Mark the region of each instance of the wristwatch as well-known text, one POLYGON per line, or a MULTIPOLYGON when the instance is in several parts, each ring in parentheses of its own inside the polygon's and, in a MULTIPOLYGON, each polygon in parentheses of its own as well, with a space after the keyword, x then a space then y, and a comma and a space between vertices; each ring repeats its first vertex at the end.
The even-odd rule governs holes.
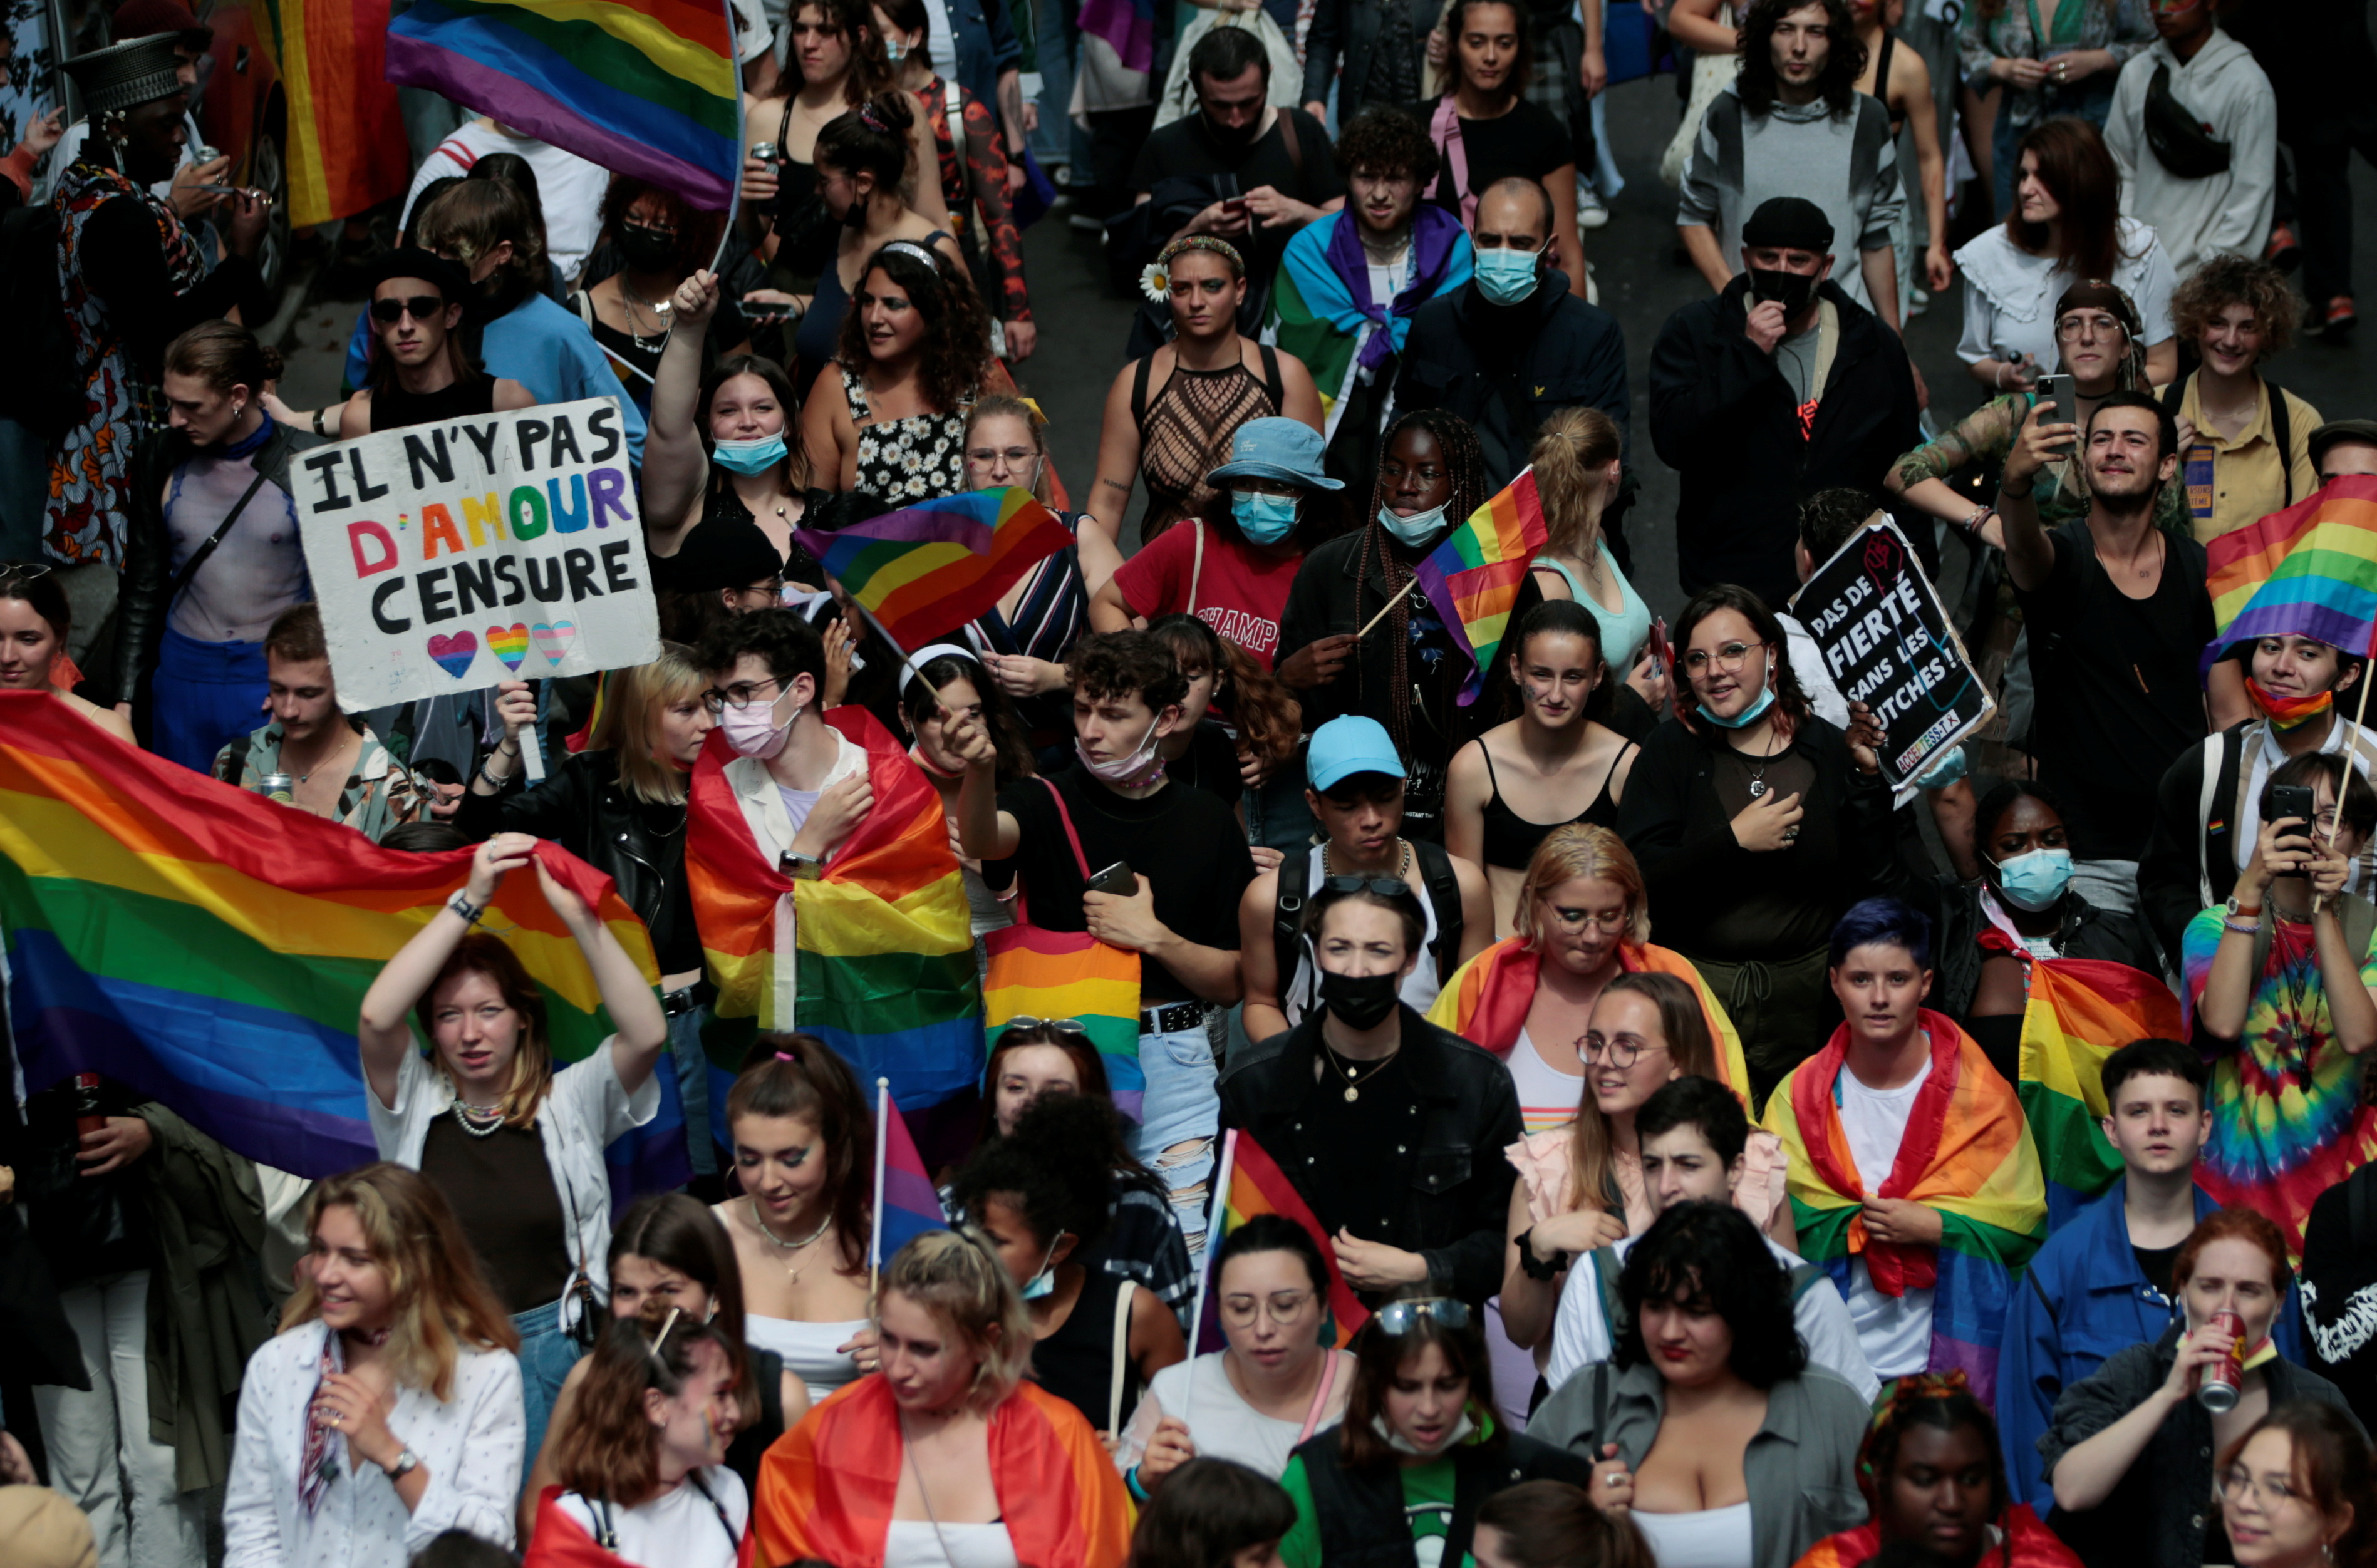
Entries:
POLYGON ((400 1479, 416 1468, 420 1462, 417 1455, 408 1447, 404 1447, 395 1459, 384 1467, 385 1472, 391 1480, 400 1479))
POLYGON ((2260 905, 2249 909, 2242 907, 2240 898, 2232 895, 2226 902, 2226 911, 2228 918, 2235 919, 2257 919, 2261 912, 2260 905))
POLYGON ((779 872, 797 881, 817 881, 822 874, 822 861, 812 856, 792 854, 788 852, 780 859, 779 872))
POLYGON ((1532 1226, 1528 1230, 1521 1234, 1516 1242, 1523 1269, 1529 1277, 1547 1282, 1556 1279, 1566 1265, 1566 1253, 1557 1254, 1550 1263, 1539 1262, 1532 1249, 1532 1226))

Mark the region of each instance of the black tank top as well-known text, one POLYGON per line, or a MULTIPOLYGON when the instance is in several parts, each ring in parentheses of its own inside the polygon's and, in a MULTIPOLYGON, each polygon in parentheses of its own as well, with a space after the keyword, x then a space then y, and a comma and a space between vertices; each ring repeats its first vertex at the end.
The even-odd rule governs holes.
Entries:
POLYGON ((1615 829, 1619 808, 1610 796, 1607 788, 1616 769, 1633 747, 1630 743, 1619 751, 1592 802, 1575 816, 1563 822, 1538 824, 1521 817, 1501 799, 1489 749, 1482 739, 1478 742, 1489 778, 1489 796, 1482 810, 1482 850, 1487 865, 1524 872, 1541 842, 1558 828, 1580 822, 1615 829))
MULTIPOLYGON (((1074 1405, 1098 1431, 1106 1430, 1112 1414, 1110 1406, 1115 1319, 1118 1295, 1127 1280, 1101 1269, 1088 1271, 1081 1294, 1062 1325, 1047 1338, 1038 1341, 1032 1354, 1032 1375, 1046 1391, 1074 1405)), ((1140 1396, 1141 1386, 1135 1366, 1126 1369, 1121 1420, 1128 1421, 1140 1396)))
POLYGON ((759 1408, 758 1421, 738 1431, 727 1451, 723 1463, 744 1479, 747 1491, 756 1498, 759 1463, 766 1451, 785 1430, 782 1393, 783 1363, 779 1352, 746 1346, 747 1375, 751 1378, 759 1408))
POLYGON ((373 390, 370 407, 371 428, 375 433, 491 414, 496 378, 481 371, 462 377, 440 391, 418 395, 407 392, 391 376, 388 384, 373 390))
POLYGON ((1889 84, 1893 54, 1897 42, 1894 34, 1886 28, 1882 31, 1876 66, 1876 89, 1873 95, 1881 101, 1889 113, 1893 136, 1897 136, 1905 127, 1905 114, 1894 109, 1889 103, 1889 84))

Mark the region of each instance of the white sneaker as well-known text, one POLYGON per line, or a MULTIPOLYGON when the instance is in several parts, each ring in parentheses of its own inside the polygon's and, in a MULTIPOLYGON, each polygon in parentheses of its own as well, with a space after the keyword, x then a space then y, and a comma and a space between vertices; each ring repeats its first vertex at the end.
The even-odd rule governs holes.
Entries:
POLYGON ((1588 230, 1596 230, 1606 226, 1610 221, 1610 215, 1605 204, 1591 185, 1580 179, 1578 186, 1578 220, 1582 228, 1588 230))
POLYGON ((1104 220, 1091 213, 1077 210, 1070 213, 1068 219, 1069 226, 1075 231, 1087 233, 1103 233, 1105 226, 1104 220))

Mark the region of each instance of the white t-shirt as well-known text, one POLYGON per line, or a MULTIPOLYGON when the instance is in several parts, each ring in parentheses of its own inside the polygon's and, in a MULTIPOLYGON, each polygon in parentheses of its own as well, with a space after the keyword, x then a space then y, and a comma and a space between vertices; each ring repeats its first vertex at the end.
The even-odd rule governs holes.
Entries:
MULTIPOLYGON (((1211 1352, 1157 1372, 1116 1448, 1117 1467, 1126 1472, 1139 1463, 1158 1424, 1167 1416, 1186 1423, 1199 1456, 1232 1460, 1274 1479, 1282 1475, 1302 1431, 1302 1420, 1276 1419, 1249 1406, 1231 1381, 1223 1361, 1225 1352, 1211 1352)), ((1339 1352, 1341 1358, 1324 1416, 1314 1427, 1315 1433, 1338 1425, 1354 1372, 1351 1358, 1339 1352)))
MULTIPOLYGON (((749 1516, 749 1499, 742 1478, 723 1465, 701 1468, 664 1495, 630 1510, 611 1506, 608 1516, 616 1534, 615 1555, 639 1568, 735 1568, 749 1516), (696 1487, 696 1480, 708 1489, 708 1496, 696 1487)), ((594 1538, 603 1527, 594 1504, 573 1491, 558 1498, 557 1506, 594 1538)))
POLYGON ((494 152, 510 152, 526 159, 534 172, 545 230, 547 256, 555 275, 565 285, 574 279, 600 232, 600 208, 611 176, 602 166, 535 138, 511 135, 476 118, 448 136, 422 163, 406 196, 400 228, 409 222, 413 207, 424 187, 436 179, 466 176, 480 159, 494 152))
MULTIPOLYGON (((1883 1295, 1873 1288, 1864 1257, 1854 1259, 1847 1308, 1873 1372, 1884 1380, 1924 1370, 1929 1363, 1934 1289, 1909 1288, 1897 1299, 1883 1295)), ((1879 1192, 1894 1164, 1915 1101, 1931 1069, 1928 1056, 1920 1071, 1906 1084, 1886 1091, 1869 1088, 1845 1068, 1838 1075, 1840 1117, 1863 1188, 1869 1194, 1879 1192)))
MULTIPOLYGON (((1442 988, 1434 949, 1440 932, 1437 910, 1415 863, 1413 884, 1427 919, 1423 942, 1415 968, 1399 988, 1399 999, 1424 1016, 1434 1004, 1442 988)), ((1299 942, 1296 967, 1280 993, 1283 1011, 1292 1028, 1319 1003, 1318 980, 1308 943, 1299 942)), ((1326 879, 1322 867, 1325 846, 1315 846, 1307 852, 1306 897, 1317 896, 1326 879)), ((1288 863, 1283 862, 1282 872, 1289 872, 1288 863)))

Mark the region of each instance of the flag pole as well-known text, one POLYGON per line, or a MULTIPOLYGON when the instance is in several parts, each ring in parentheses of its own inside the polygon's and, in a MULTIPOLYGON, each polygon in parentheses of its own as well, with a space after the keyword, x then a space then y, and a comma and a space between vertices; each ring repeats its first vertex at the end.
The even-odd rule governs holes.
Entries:
POLYGON ((1212 1260, 1219 1249, 1220 1238, 1213 1234, 1222 1218, 1226 1215, 1229 1183, 1239 1130, 1233 1128, 1224 1133, 1222 1153, 1211 1195, 1214 1221, 1208 1226, 1208 1243, 1205 1259, 1200 1270, 1198 1289, 1190 1322, 1188 1354, 1191 1360, 1199 1353, 1197 1340, 1202 1329, 1204 1308, 1212 1278, 1212 1260))
POLYGON ((734 160, 729 181, 729 194, 724 228, 710 270, 720 274, 728 246, 734 243, 743 174, 741 171, 748 151, 745 139, 747 130, 747 114, 740 74, 739 45, 737 39, 738 19, 732 0, 721 0, 727 29, 729 65, 735 79, 735 100, 736 110, 736 128, 734 160))
POLYGON ((877 1079, 878 1099, 875 1133, 872 1221, 869 1252, 869 1314, 873 1313, 878 1297, 885 1198, 887 1129, 890 1106, 888 1076, 877 1079))
MULTIPOLYGON (((2350 721, 2339 754, 2348 768, 2354 766, 2358 736, 2364 726, 2372 673, 2377 673, 2377 621, 2372 621, 2371 634, 2359 682, 2359 694, 2353 717, 2350 721)), ((2338 789, 2337 821, 2342 821, 2342 790, 2338 789)), ((2313 914, 2318 913, 2323 901, 2316 894, 2313 902, 2313 914)), ((2334 845, 2333 831, 2324 836, 2330 849, 2334 845)), ((2313 833, 2319 832, 2315 821, 2311 826, 2313 833)), ((2348 781, 2349 772, 2340 776, 2348 781)))

